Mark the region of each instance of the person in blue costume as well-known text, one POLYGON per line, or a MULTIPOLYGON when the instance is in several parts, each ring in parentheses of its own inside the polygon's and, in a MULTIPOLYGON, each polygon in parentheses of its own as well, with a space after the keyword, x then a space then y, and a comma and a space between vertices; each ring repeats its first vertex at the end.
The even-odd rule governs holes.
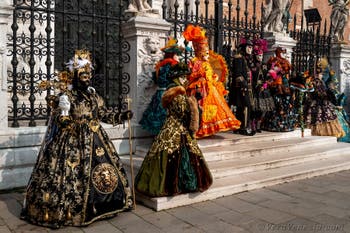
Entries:
POLYGON ((161 100, 162 96, 170 82, 168 75, 171 68, 172 67, 179 63, 179 57, 185 49, 182 47, 178 46, 176 39, 170 38, 169 39, 165 47, 161 48, 164 53, 164 58, 157 63, 155 67, 154 80, 158 87, 156 93, 154 94, 139 123, 143 129, 147 131, 153 135, 157 135, 162 127, 166 117, 166 110, 162 107, 161 100))
POLYGON ((345 136, 338 138, 339 143, 340 142, 350 142, 350 134, 349 117, 344 108, 346 105, 347 96, 343 93, 340 93, 337 88, 337 84, 338 82, 334 71, 332 69, 330 73, 331 74, 330 78, 327 83, 328 88, 327 92, 330 100, 334 105, 336 115, 341 126, 345 133, 345 136))

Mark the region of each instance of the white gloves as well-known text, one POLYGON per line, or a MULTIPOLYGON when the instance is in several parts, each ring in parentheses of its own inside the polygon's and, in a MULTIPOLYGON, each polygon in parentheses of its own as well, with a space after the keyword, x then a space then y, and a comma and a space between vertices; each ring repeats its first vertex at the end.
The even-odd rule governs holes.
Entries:
POLYGON ((58 105, 61 110, 61 116, 69 116, 69 112, 71 105, 69 101, 68 95, 64 94, 59 97, 59 103, 58 105))

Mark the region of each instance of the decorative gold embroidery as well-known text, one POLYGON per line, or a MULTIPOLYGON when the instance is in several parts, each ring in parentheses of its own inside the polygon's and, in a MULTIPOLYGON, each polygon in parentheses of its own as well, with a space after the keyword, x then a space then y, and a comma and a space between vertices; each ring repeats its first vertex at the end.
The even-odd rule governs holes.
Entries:
POLYGON ((92 182, 95 189, 99 192, 104 194, 108 194, 114 192, 118 184, 118 177, 116 169, 110 164, 106 163, 101 163, 94 168, 92 172, 92 182))
POLYGON ((97 147, 96 150, 96 155, 99 157, 104 155, 105 153, 105 151, 103 147, 97 147))
POLYGON ((96 120, 92 120, 89 122, 89 126, 90 128, 93 132, 97 132, 100 126, 98 121, 96 120))

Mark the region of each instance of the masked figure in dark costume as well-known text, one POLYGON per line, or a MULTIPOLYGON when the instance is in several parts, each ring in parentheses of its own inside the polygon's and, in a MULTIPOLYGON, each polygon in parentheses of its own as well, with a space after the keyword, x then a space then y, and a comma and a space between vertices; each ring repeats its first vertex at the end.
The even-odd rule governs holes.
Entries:
MULTIPOLYGON (((133 205, 127 178, 114 146, 101 126, 100 121, 115 124, 119 124, 133 116, 130 111, 119 113, 107 113, 103 100, 90 85, 91 72, 92 68, 90 54, 83 50, 78 50, 68 65, 69 71, 60 73, 60 83, 61 92, 60 96, 51 96, 51 102, 52 112, 45 138, 43 142, 35 165, 27 187, 23 209, 21 215, 23 219, 35 224, 53 228, 67 225, 76 226, 84 226, 97 220, 113 216, 122 211, 131 209, 133 205), (66 86, 72 83, 72 89, 66 86)), ((50 83, 41 83, 42 87, 49 88, 50 83)))
POLYGON ((171 69, 169 76, 174 78, 173 83, 169 85, 167 90, 162 97, 162 104, 167 110, 167 117, 163 126, 159 134, 155 139, 143 162, 139 171, 135 179, 135 187, 137 191, 148 196, 156 197, 163 196, 170 196, 184 193, 202 191, 207 190, 212 183, 212 177, 202 153, 194 136, 198 128, 199 118, 197 101, 194 96, 188 97, 186 94, 186 89, 182 86, 187 77, 181 77, 188 72, 187 65, 180 63, 171 69))
POLYGON ((254 66, 254 61, 252 53, 253 49, 253 44, 251 41, 244 38, 241 42, 240 47, 240 52, 234 56, 231 67, 231 75, 232 79, 230 83, 229 92, 229 105, 233 105, 236 109, 236 115, 237 119, 241 122, 239 133, 243 135, 253 136, 256 132, 252 130, 252 126, 251 115, 254 102, 253 98, 252 81, 252 74, 251 70, 254 66))
POLYGON ((261 127, 262 121, 266 113, 275 109, 274 101, 271 95, 270 91, 268 87, 271 82, 270 76, 268 74, 267 65, 263 61, 263 57, 264 51, 267 51, 267 44, 266 40, 260 38, 253 41, 254 45, 253 49, 254 63, 254 67, 251 68, 252 74, 252 86, 254 99, 254 103, 252 111, 252 131, 261 132, 261 127))

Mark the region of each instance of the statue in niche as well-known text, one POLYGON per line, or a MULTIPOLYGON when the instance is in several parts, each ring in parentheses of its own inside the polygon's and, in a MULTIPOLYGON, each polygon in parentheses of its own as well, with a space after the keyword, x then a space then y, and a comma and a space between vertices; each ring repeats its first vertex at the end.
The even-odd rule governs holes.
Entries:
POLYGON ((131 12, 140 12, 150 10, 152 9, 150 5, 148 4, 147 0, 130 0, 129 6, 128 7, 128 11, 131 12))
POLYGON ((139 49, 138 54, 139 58, 142 58, 141 62, 142 72, 138 77, 138 81, 137 83, 138 89, 141 93, 139 96, 140 112, 143 112, 144 108, 147 106, 150 101, 152 96, 156 90, 156 86, 153 80, 153 76, 155 65, 163 56, 163 55, 160 49, 160 39, 157 37, 146 37, 143 42, 143 48, 139 49))
POLYGON ((340 41, 340 42, 344 41, 344 30, 348 20, 349 14, 349 10, 347 6, 349 4, 350 0, 328 0, 330 5, 332 6, 331 16, 330 17, 331 21, 330 32, 330 36, 336 41, 340 41))
POLYGON ((291 3, 290 0, 265 0, 265 4, 263 18, 265 25, 265 30, 268 31, 278 32, 282 32, 284 26, 284 22, 282 20, 284 14, 289 7, 291 3))

